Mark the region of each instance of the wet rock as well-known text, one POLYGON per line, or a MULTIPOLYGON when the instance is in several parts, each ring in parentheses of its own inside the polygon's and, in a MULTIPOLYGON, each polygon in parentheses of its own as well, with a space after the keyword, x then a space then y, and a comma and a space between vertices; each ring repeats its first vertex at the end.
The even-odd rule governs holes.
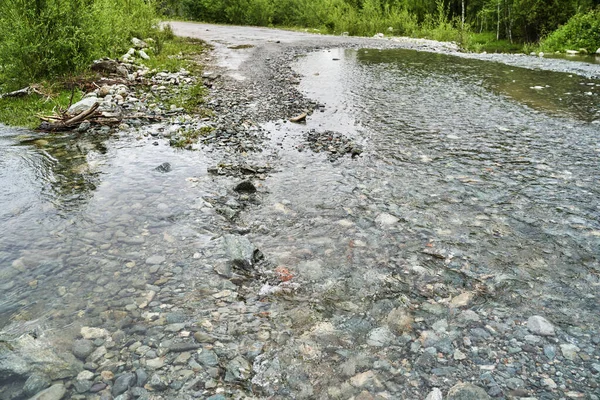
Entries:
POLYGON ((165 162, 156 167, 155 170, 162 173, 167 173, 171 171, 172 169, 171 164, 167 162, 165 162))
POLYGON ((80 339, 82 340, 77 340, 73 343, 72 352, 78 359, 84 360, 94 351, 95 347, 92 341, 87 339, 80 339))
POLYGON ((251 371, 251 365, 247 360, 240 356, 238 356, 228 363, 226 367, 226 371, 225 382, 244 381, 249 379, 251 371))
POLYGON ((255 186, 251 181, 247 180, 239 183, 234 189, 236 192, 243 193, 255 193, 257 190, 255 186))
POLYGON ((15 379, 20 376, 24 380, 32 374, 37 373, 41 375, 46 376, 51 380, 57 380, 76 376, 78 372, 78 367, 75 358, 69 354, 64 354, 62 357, 57 354, 51 344, 40 338, 36 339, 31 336, 26 334, 14 340, 9 343, 0 341, 0 376, 6 379, 15 379))
POLYGON ((82 327, 80 333, 83 338, 87 340, 91 340, 105 338, 109 336, 109 332, 105 329, 101 328, 87 327, 82 327))
POLYGON ((469 383, 459 383, 452 387, 447 394, 447 400, 486 400, 490 398, 486 391, 480 387, 474 385, 469 383))
POLYGON ((250 270, 257 258, 258 249, 244 236, 236 235, 224 235, 224 243, 226 252, 231 263, 236 267, 246 270, 250 270))
POLYGON ((126 373, 117 377, 112 388, 112 392, 113 396, 117 396, 127 391, 129 388, 134 386, 136 382, 136 375, 132 373, 126 373))
POLYGON ((165 262, 165 257, 158 255, 154 255, 146 259, 145 263, 148 265, 159 265, 165 262))
POLYGON ((62 400, 66 393, 66 387, 62 384, 56 384, 35 395, 29 400, 62 400))
POLYGON ((29 397, 34 395, 49 387, 51 385, 51 381, 44 375, 36 373, 30 375, 28 379, 25 382, 23 389, 24 394, 29 397))
POLYGON ((92 382, 88 380, 79 380, 74 383, 75 392, 80 393, 84 393, 88 391, 92 388, 92 382))
POLYGON ((527 324, 527 328, 533 333, 538 335, 547 336, 551 336, 555 335, 554 326, 548 321, 544 318, 540 316, 533 316, 528 319, 527 324))
POLYGON ((150 380, 147 385, 151 390, 156 391, 163 391, 167 389, 168 387, 168 383, 167 379, 163 376, 158 374, 153 374, 150 379, 150 380))

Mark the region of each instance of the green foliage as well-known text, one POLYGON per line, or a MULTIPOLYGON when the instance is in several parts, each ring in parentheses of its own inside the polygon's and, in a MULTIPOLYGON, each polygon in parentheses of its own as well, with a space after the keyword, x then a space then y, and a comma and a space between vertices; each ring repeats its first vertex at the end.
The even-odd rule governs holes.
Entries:
POLYGON ((540 47, 544 51, 557 51, 586 49, 586 51, 591 53, 596 51, 600 46, 600 7, 587 13, 578 14, 573 17, 564 25, 543 40, 540 47))
POLYGON ((143 0, 0 0, 0 86, 4 90, 19 87, 44 78, 50 78, 69 73, 80 71, 96 58, 109 55, 114 55, 127 48, 131 36, 145 37, 151 33, 155 23, 153 5, 143 0))
POLYGON ((0 99, 0 121, 5 124, 15 126, 21 126, 31 128, 38 128, 40 121, 38 115, 49 115, 61 109, 66 109, 70 105, 71 99, 73 103, 79 101, 83 94, 79 91, 72 92, 66 89, 59 89, 46 85, 43 90, 47 95, 32 94, 25 97, 11 98, 8 97, 0 99))
POLYGON ((205 126, 197 130, 187 129, 179 132, 174 138, 170 140, 170 145, 173 147, 182 148, 186 148, 192 145, 202 136, 206 136, 212 132, 214 128, 209 126, 205 126))

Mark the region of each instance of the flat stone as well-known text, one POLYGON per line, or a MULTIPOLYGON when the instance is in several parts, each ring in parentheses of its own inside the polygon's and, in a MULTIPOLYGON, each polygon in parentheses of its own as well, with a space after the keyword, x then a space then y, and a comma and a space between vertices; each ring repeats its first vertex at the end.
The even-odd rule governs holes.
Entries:
POLYGON ((254 265, 256 248, 246 237, 239 235, 224 235, 224 247, 230 261, 234 266, 248 270, 254 265))
POLYGON ((90 371, 85 370, 83 371, 82 371, 77 375, 76 380, 80 381, 87 380, 92 380, 94 376, 94 373, 90 371))
POLYGON ((579 358, 577 354, 580 350, 576 345, 572 344, 561 344, 560 347, 563 356, 567 359, 573 361, 577 360, 579 358))
POLYGON ((464 353, 457 349, 454 351, 453 358, 458 361, 466 359, 467 357, 464 353))
POLYGON ((541 380, 541 382, 542 386, 546 387, 552 390, 552 389, 556 389, 558 386, 553 379, 549 378, 545 378, 541 380))
POLYGON ((249 379, 252 368, 249 362, 241 356, 238 356, 228 363, 226 367, 226 372, 225 381, 228 382, 241 381, 245 381, 249 379))
POLYGON ((469 305, 475 296, 473 292, 464 292, 452 298, 450 302, 451 305, 458 308, 463 307, 465 307, 469 305))
POLYGON ((390 343, 395 339, 395 335, 386 327, 380 327, 376 328, 369 332, 367 339, 367 344, 371 346, 378 347, 386 346, 390 343))
POLYGON ((373 371, 372 370, 368 370, 368 371, 361 373, 357 374, 350 379, 350 384, 355 387, 363 387, 374 380, 375 379, 375 375, 373 371))
POLYGON ((145 261, 147 265, 159 265, 166 261, 165 257, 158 255, 154 255, 149 257, 145 261))
POLYGON ((448 391, 447 396, 447 400, 489 400, 490 398, 486 391, 480 387, 474 385, 469 383, 459 383, 454 386, 448 391))
POLYGON ((25 395, 29 397, 34 395, 49 387, 51 383, 49 379, 45 376, 40 374, 35 373, 30 375, 26 381, 23 387, 23 391, 25 395))
POLYGON ((64 397, 66 393, 66 387, 62 384, 56 384, 46 389, 32 397, 30 400, 60 400, 64 397))
POLYGON ((375 222, 380 226, 384 227, 388 227, 396 224, 400 221, 399 220, 398 218, 390 214, 386 213, 381 213, 376 217, 375 222))
POLYGON ((528 319, 527 323, 527 327, 532 333, 543 336, 555 336, 555 331, 554 326, 547 320, 541 316, 533 316, 528 319))
POLYGON ((158 369, 163 367, 164 365, 164 358, 159 358, 161 357, 157 358, 146 360, 146 366, 151 369, 158 369))
POLYGON ((103 338, 105 338, 109 336, 109 332, 105 329, 101 328, 87 327, 82 327, 80 333, 83 338, 89 340, 93 340, 103 338))

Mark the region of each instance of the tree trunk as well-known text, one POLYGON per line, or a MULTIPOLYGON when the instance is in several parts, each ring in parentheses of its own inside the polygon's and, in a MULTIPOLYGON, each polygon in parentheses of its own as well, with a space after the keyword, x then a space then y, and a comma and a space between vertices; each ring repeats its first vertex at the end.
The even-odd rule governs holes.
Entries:
POLYGON ((500 38, 500 0, 497 0, 497 40, 501 39, 500 38))

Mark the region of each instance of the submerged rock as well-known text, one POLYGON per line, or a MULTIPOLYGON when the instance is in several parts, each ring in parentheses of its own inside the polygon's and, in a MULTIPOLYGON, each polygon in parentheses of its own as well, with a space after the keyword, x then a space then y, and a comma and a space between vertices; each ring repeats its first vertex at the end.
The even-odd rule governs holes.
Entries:
POLYGON ((251 269, 251 268, 258 259, 260 252, 247 238, 239 235, 224 235, 224 241, 225 249, 231 263, 236 267, 247 270, 251 269))
POLYGON ((66 393, 66 387, 62 384, 56 384, 30 398, 30 400, 60 400, 64 397, 66 393))
POLYGON ((533 333, 538 335, 547 336, 555 336, 554 326, 548 321, 544 318, 540 316, 533 316, 528 319, 527 324, 528 329, 533 333))

